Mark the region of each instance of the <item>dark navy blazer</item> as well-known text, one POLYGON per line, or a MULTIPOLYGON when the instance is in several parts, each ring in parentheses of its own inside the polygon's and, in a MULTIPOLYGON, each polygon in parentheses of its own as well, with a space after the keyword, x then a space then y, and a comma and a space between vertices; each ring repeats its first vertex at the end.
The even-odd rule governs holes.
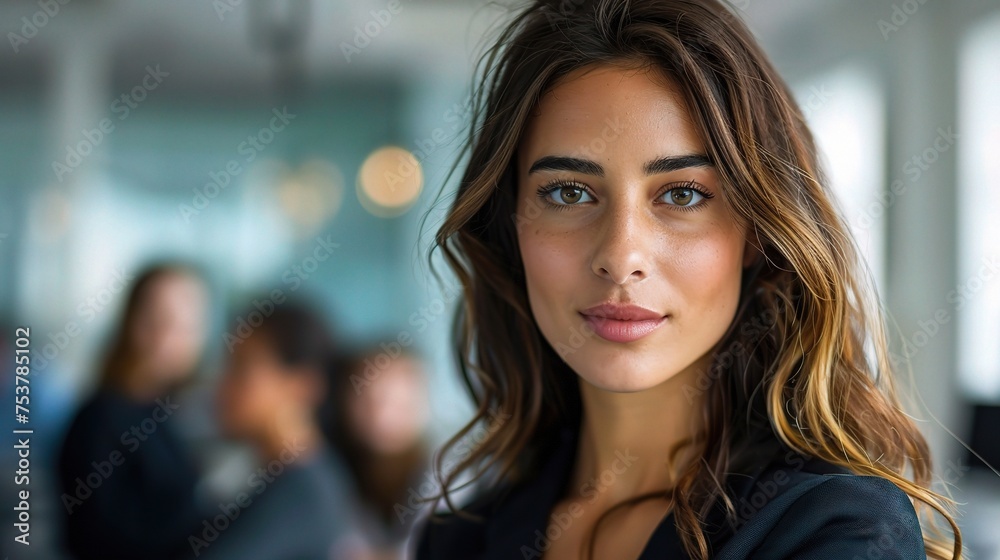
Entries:
MULTIPOLYGON (((762 446, 755 466, 730 473, 726 479, 739 517, 735 531, 725 521, 721 501, 717 501, 705 524, 712 558, 719 560, 755 559, 764 560, 926 560, 921 530, 913 506, 906 494, 886 478, 853 474, 841 467, 795 453, 774 440, 770 446, 762 446)), ((545 534, 550 513, 563 494, 576 453, 576 435, 567 429, 537 476, 513 488, 482 493, 463 509, 486 517, 482 523, 439 512, 434 519, 424 518, 416 527, 415 560, 505 560, 541 558, 548 545, 545 534)), ((688 559, 677 533, 673 513, 667 514, 645 544, 639 560, 688 559)))

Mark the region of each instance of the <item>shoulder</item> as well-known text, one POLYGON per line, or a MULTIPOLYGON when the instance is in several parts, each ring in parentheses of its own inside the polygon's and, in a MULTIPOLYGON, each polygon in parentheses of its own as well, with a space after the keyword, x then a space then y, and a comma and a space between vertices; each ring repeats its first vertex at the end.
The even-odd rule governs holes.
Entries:
POLYGON ((132 402, 116 391, 108 388, 97 388, 94 392, 83 398, 78 406, 71 422, 72 426, 80 428, 98 427, 111 431, 121 431, 119 425, 127 421, 134 421, 136 417, 141 419, 145 410, 143 406, 132 402))
POLYGON ((105 390, 99 389, 83 398, 77 406, 74 416, 74 423, 86 422, 105 415, 108 410, 115 407, 118 403, 113 394, 105 390))
POLYGON ((461 552, 480 551, 485 549, 487 528, 498 501, 497 492, 481 492, 465 505, 456 505, 458 511, 445 511, 439 510, 423 514, 415 524, 414 530, 415 538, 415 560, 421 560, 453 558, 461 552))
POLYGON ((287 468, 292 472, 297 489, 302 492, 308 492, 311 500, 323 504, 351 503, 352 507, 356 500, 356 496, 351 490, 347 472, 336 452, 325 444, 321 443, 312 456, 308 456, 305 460, 298 460, 298 451, 290 453, 287 468))
POLYGON ((303 455, 306 450, 290 444, 279 458, 273 459, 267 468, 269 473, 275 475, 270 483, 265 479, 255 479, 262 500, 270 501, 268 509, 278 517, 288 514, 294 516, 304 514, 303 520, 296 529, 306 532, 324 535, 346 531, 350 526, 359 506, 359 500, 334 450, 321 441, 318 447, 303 455), (264 493, 264 483, 268 488, 264 493))
MULTIPOLYGON (((787 477, 789 486, 769 500, 757 499, 757 503, 767 502, 750 515, 720 552, 719 559, 754 558, 774 558, 824 560, 877 557, 883 560, 926 559, 921 529, 913 505, 908 495, 891 481, 883 477, 848 473, 843 468, 809 468, 828 464, 813 460, 806 463, 806 468, 787 477)), ((755 496, 750 494, 750 505, 752 509, 755 496)), ((766 491, 766 478, 760 490, 766 491)))
POLYGON ((87 445, 93 440, 108 442, 111 433, 121 433, 119 427, 121 402, 115 396, 107 391, 99 389, 93 393, 85 397, 77 406, 68 424, 66 434, 64 438, 64 445, 87 445))
MULTIPOLYGON (((522 460, 516 473, 500 476, 496 472, 476 478, 472 482, 460 485, 451 495, 457 511, 428 511, 414 524, 415 560, 466 558, 499 558, 519 554, 524 544, 534 542, 539 534, 546 530, 549 514, 565 484, 575 454, 576 436, 571 430, 564 429, 553 433, 555 437, 522 454, 522 460)), ((440 499, 436 504, 441 508, 445 507, 440 499)))

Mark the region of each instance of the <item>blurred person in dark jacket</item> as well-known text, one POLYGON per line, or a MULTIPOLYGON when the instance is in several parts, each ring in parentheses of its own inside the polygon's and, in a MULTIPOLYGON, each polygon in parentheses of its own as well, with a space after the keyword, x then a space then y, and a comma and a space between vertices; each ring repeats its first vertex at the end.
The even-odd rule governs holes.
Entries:
POLYGON ((137 278, 126 303, 123 320, 106 356, 97 389, 81 406, 68 430, 57 460, 66 533, 65 546, 76 559, 170 560, 187 554, 187 535, 199 524, 207 508, 199 504, 197 487, 200 476, 171 419, 178 413, 177 390, 192 378, 201 359, 206 338, 206 320, 209 291, 199 272, 187 265, 168 263, 150 267, 137 278))
POLYGON ((353 557, 342 548, 351 535, 356 500, 345 482, 345 468, 331 448, 319 423, 320 411, 326 403, 331 368, 335 366, 335 341, 332 330, 304 304, 291 302, 269 305, 264 313, 252 306, 240 317, 248 317, 246 324, 229 343, 231 354, 217 393, 219 420, 224 434, 251 444, 259 460, 258 468, 247 477, 245 486, 230 501, 222 503, 189 539, 191 551, 204 560, 326 560, 353 557))
POLYGON ((430 406, 423 358, 412 349, 395 344, 387 345, 376 343, 365 348, 343 353, 341 371, 333 392, 333 438, 346 460, 362 501, 362 510, 358 519, 367 552, 356 555, 367 560, 402 560, 405 556, 410 530, 421 508, 420 500, 431 495, 427 485, 433 484, 429 468, 429 447, 426 437, 430 406))

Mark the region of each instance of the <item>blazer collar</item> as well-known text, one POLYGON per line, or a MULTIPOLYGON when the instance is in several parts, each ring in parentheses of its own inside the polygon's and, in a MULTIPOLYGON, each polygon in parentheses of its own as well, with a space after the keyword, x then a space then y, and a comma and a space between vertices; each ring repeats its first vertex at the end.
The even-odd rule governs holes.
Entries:
MULTIPOLYGON (((509 560, 515 552, 522 558, 532 558, 528 551, 544 554, 540 547, 546 546, 546 533, 550 513, 565 491, 576 455, 578 436, 575 430, 564 428, 559 433, 556 445, 536 476, 513 488, 497 506, 486 529, 484 560, 509 560)), ((639 560, 651 560, 655 558, 688 558, 676 531, 674 515, 672 511, 657 526, 640 555, 639 560)), ((736 472, 726 477, 726 481, 737 500, 752 493, 753 484, 767 468, 781 448, 776 441, 761 444, 756 450, 759 460, 743 472, 736 472)), ((721 500, 717 500, 705 521, 705 527, 711 550, 718 550, 733 533, 727 522, 721 500)))
MULTIPOLYGON (((557 445, 537 476, 513 490, 495 512, 486 534, 486 560, 509 560, 515 552, 522 558, 538 558, 528 551, 544 554, 542 547, 547 548, 545 535, 551 511, 564 493, 575 460, 578 438, 574 430, 565 429, 560 432, 557 445)), ((686 558, 674 526, 674 517, 672 511, 658 525, 640 556, 640 560, 669 557, 686 558)))

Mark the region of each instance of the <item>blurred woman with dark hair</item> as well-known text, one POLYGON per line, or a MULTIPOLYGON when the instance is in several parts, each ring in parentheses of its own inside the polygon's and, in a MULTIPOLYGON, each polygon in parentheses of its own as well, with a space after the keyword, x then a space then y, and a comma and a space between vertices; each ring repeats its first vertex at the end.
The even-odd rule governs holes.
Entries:
POLYGON ((333 393, 333 438, 346 460, 362 501, 359 524, 369 551, 363 558, 375 560, 400 560, 405 557, 409 534, 419 506, 410 496, 423 497, 420 484, 430 481, 429 447, 425 437, 429 416, 428 392, 423 358, 414 351, 406 348, 391 356, 379 345, 374 344, 344 355, 333 393))
POLYGON ((261 467, 247 479, 247 485, 227 514, 231 521, 215 528, 218 535, 207 529, 192 536, 191 548, 200 558, 246 560, 328 560, 332 558, 350 558, 343 547, 351 535, 356 501, 350 488, 344 484, 345 469, 327 442, 320 421, 320 411, 326 403, 331 371, 335 366, 335 338, 322 319, 302 304, 286 302, 276 306, 252 331, 235 342, 218 391, 219 417, 224 434, 250 443, 255 448, 261 467))
POLYGON ((69 428, 60 453, 58 464, 62 503, 66 514, 66 547, 77 559, 172 559, 184 555, 187 535, 202 521, 197 495, 198 471, 186 453, 170 421, 178 405, 172 398, 175 391, 192 378, 204 349, 208 290, 199 272, 186 264, 161 264, 147 269, 135 282, 125 306, 123 320, 107 354, 96 391, 80 408, 69 428))

